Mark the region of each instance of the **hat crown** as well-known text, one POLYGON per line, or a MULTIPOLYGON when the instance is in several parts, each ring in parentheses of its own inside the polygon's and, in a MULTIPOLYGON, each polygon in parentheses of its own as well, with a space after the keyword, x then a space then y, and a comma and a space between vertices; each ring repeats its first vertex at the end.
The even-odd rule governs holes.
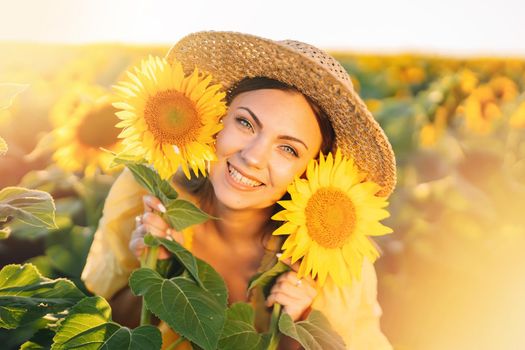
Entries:
POLYGON ((327 71, 329 71, 332 75, 349 88, 353 90, 353 85, 351 79, 346 70, 336 59, 324 51, 314 46, 295 40, 284 40, 276 42, 312 60, 317 64, 323 67, 327 71))

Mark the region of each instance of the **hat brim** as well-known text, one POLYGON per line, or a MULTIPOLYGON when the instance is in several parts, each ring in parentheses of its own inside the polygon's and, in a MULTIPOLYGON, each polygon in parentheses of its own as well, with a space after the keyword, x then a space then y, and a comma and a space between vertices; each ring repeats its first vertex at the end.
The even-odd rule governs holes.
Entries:
POLYGON ((212 75, 215 83, 220 83, 227 90, 246 77, 265 77, 275 79, 294 87, 315 101, 328 114, 336 136, 335 146, 339 148, 345 156, 352 157, 360 169, 368 173, 368 178, 382 186, 378 195, 387 196, 393 191, 396 180, 396 171, 394 154, 386 136, 361 99, 353 89, 349 77, 340 64, 331 63, 327 69, 327 65, 320 56, 320 50, 305 50, 308 46, 298 42, 288 41, 278 42, 248 34, 225 32, 206 31, 191 34, 183 38, 172 47, 167 56, 169 62, 177 60, 181 62, 186 73, 191 72, 195 67, 212 75), (293 43, 298 43, 296 48, 293 43))

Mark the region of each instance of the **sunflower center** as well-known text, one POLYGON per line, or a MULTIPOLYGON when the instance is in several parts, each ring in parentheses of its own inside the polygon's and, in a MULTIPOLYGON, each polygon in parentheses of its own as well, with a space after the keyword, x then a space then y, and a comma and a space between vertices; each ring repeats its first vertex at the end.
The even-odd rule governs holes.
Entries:
POLYGON ((195 139, 202 124, 198 116, 198 113, 194 102, 182 93, 174 90, 160 91, 154 96, 149 98, 144 111, 145 120, 149 130, 160 143, 167 143, 179 146, 183 146, 195 139))
POLYGON ((114 144, 118 141, 118 136, 121 130, 115 127, 119 120, 115 113, 116 112, 115 108, 108 104, 94 109, 84 116, 84 117, 77 129, 78 141, 86 146, 97 148, 110 146, 114 144))
POLYGON ((355 228, 356 216, 355 206, 347 194, 340 190, 335 188, 321 188, 314 193, 309 199, 305 209, 306 219, 306 224, 310 237, 320 245, 327 248, 337 248, 343 246, 354 231, 355 228))

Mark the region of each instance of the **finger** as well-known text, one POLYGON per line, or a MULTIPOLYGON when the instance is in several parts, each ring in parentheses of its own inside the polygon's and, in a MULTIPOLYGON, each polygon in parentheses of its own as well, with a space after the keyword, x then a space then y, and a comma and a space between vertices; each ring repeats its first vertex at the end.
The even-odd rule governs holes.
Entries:
POLYGON ((148 212, 143 215, 142 223, 151 234, 155 236, 162 237, 166 237, 167 233, 165 232, 169 229, 169 225, 158 215, 153 213, 148 212))
POLYGON ((139 225, 132 233, 132 235, 130 239, 129 246, 130 251, 138 258, 139 257, 143 254, 145 248, 144 237, 147 231, 143 225, 139 225))
POLYGON ((281 274, 277 280, 277 282, 284 281, 289 284, 300 287, 305 285, 314 289, 318 288, 316 283, 309 275, 301 277, 294 271, 290 271, 285 273, 281 274))
POLYGON ((312 286, 305 283, 298 284, 297 281, 302 281, 297 279, 293 281, 287 280, 282 280, 275 284, 270 293, 280 293, 291 297, 297 299, 306 299, 313 300, 317 294, 317 289, 312 286))
MULTIPOLYGON (((148 231, 144 225, 140 225, 137 229, 133 231, 132 236, 130 240, 129 247, 130 251, 138 258, 142 256, 149 247, 144 243, 144 236, 148 231)), ((161 246, 159 247, 158 256, 159 259, 166 259, 171 257, 171 253, 161 246)))
POLYGON ((167 210, 160 200, 156 197, 152 195, 144 195, 143 197, 144 211, 146 212, 159 211, 165 214, 167 210))
POLYGON ((266 306, 270 307, 277 303, 283 306, 283 311, 289 314, 294 321, 298 320, 311 306, 313 301, 313 298, 302 295, 300 296, 295 295, 291 295, 281 292, 272 292, 269 296, 266 302, 266 306))
POLYGON ((302 298, 287 294, 283 292, 272 292, 268 297, 266 302, 266 306, 270 307, 277 303, 281 304, 283 306, 291 305, 292 304, 296 304, 298 305, 303 303, 302 298))

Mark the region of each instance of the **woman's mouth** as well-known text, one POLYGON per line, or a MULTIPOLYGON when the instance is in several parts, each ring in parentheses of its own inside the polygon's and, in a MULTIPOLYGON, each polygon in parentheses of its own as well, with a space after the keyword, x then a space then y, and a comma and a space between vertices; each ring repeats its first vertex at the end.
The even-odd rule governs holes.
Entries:
POLYGON ((228 162, 227 167, 228 165, 228 171, 230 175, 230 178, 235 182, 242 185, 252 187, 257 187, 263 185, 263 183, 245 176, 238 171, 231 165, 228 162))

